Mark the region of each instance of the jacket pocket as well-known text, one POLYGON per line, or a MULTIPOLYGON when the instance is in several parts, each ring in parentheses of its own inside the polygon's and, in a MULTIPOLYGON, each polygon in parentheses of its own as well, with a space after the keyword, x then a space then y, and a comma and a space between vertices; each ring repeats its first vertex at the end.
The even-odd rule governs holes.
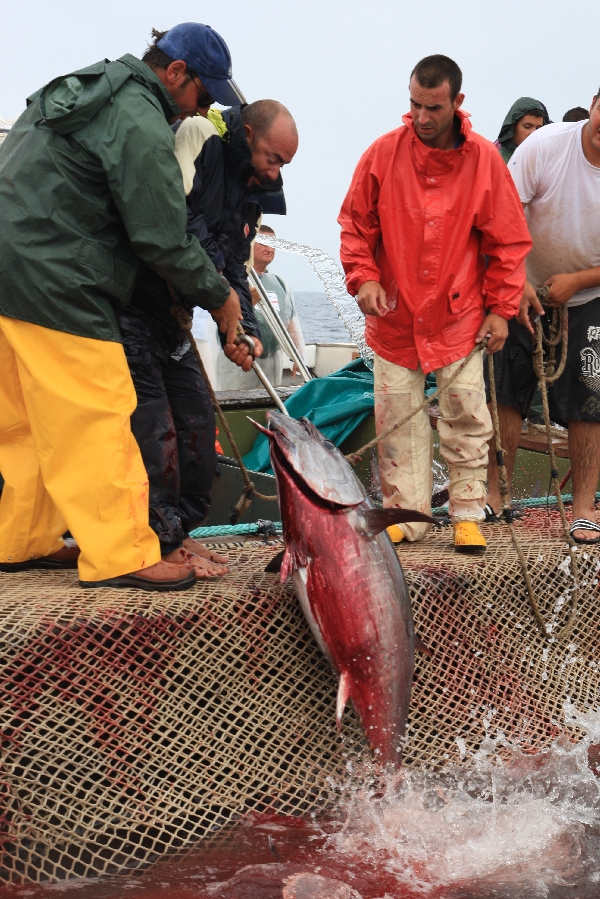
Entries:
POLYGON ((465 309, 469 301, 469 295, 466 289, 462 288, 459 286, 455 286, 449 292, 448 297, 450 312, 454 314, 459 314, 465 309))
POLYGON ((112 253, 93 241, 86 241, 77 259, 77 267, 81 280, 81 285, 94 287, 125 305, 130 299, 139 264, 112 253))

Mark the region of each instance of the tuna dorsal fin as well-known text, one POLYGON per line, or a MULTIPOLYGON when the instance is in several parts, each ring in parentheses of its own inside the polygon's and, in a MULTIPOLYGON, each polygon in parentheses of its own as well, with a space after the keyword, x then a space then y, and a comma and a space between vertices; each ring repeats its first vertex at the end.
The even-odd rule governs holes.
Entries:
POLYGON ((386 509, 371 509, 367 510, 363 513, 365 522, 365 531, 368 537, 374 537, 391 525, 406 522, 419 522, 436 523, 435 519, 428 515, 416 511, 394 508, 386 509))
POLYGON ((347 673, 343 673, 340 677, 338 688, 336 706, 336 725, 339 733, 341 732, 343 715, 347 702, 350 697, 350 690, 351 684, 349 676, 347 673))
POLYGON ((279 573, 282 566, 285 553, 285 549, 276 554, 272 559, 265 568, 265 572, 270 573, 279 573))

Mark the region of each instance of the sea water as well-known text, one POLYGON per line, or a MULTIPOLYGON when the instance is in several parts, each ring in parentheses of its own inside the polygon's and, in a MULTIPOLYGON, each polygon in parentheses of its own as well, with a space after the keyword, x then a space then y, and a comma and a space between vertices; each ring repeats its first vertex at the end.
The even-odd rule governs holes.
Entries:
POLYGON ((376 783, 349 768, 347 782, 335 785, 339 795, 337 806, 323 815, 297 819, 251 813, 210 843, 164 861, 148 871, 100 882, 81 881, 63 885, 6 887, 2 895, 38 899, 85 897, 89 899, 206 899, 441 899, 597 899, 600 895, 600 783, 589 764, 591 744, 600 742, 600 713, 580 714, 568 705, 565 715, 588 735, 577 744, 566 739, 539 754, 527 755, 505 744, 500 734, 488 739, 468 764, 433 772, 405 769, 376 783))
POLYGON ((294 296, 306 344, 327 343, 338 343, 351 342, 351 336, 334 308, 329 302, 324 292, 307 292, 295 291, 294 296))

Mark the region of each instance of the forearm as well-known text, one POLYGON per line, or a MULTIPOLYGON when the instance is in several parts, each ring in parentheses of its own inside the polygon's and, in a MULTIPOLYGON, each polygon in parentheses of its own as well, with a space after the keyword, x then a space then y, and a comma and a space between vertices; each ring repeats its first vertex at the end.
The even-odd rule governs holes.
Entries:
POLYGON ((203 211, 193 211, 188 207, 187 229, 188 233, 195 236, 213 263, 218 272, 222 272, 225 266, 225 261, 219 245, 214 235, 209 230, 207 226, 203 211))
POLYGON ((352 296, 357 296, 362 285, 373 281, 379 283, 381 278, 380 270, 375 260, 374 254, 367 243, 356 235, 350 236, 345 234, 341 243, 340 257, 345 274, 348 293, 352 296))
POLYGON ((261 332, 255 316, 247 279, 245 275, 241 275, 240 272, 226 268, 224 273, 232 287, 238 295, 242 314, 242 325, 246 333, 261 339, 261 332))
POLYGON ((487 314, 496 314, 508 321, 517 314, 526 281, 525 274, 525 267, 523 262, 516 266, 508 264, 508 260, 494 260, 484 275, 483 289, 487 314))
POLYGON ((181 246, 159 253, 147 253, 144 260, 150 267, 175 288, 190 305, 195 305, 208 310, 218 308, 223 305, 229 294, 230 289, 227 280, 220 275, 206 253, 194 237, 187 235, 181 246))
POLYGON ((574 273, 574 277, 577 285, 577 292, 587 289, 600 286, 600 265, 592 268, 584 270, 574 273))

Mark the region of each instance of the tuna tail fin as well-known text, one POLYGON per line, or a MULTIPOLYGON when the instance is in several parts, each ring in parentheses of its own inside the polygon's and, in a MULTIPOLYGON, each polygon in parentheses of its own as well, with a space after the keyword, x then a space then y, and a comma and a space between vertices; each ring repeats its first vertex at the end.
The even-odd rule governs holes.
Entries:
POLYGON ((336 704, 336 724, 338 732, 341 732, 343 715, 347 702, 350 697, 350 688, 351 684, 349 676, 347 673, 343 673, 340 677, 338 688, 336 704))
POLYGON ((436 520, 430 516, 416 511, 394 508, 389 508, 385 509, 373 509, 367 510, 363 513, 365 525, 365 534, 369 537, 374 537, 391 525, 406 522, 423 522, 436 524, 436 520))

